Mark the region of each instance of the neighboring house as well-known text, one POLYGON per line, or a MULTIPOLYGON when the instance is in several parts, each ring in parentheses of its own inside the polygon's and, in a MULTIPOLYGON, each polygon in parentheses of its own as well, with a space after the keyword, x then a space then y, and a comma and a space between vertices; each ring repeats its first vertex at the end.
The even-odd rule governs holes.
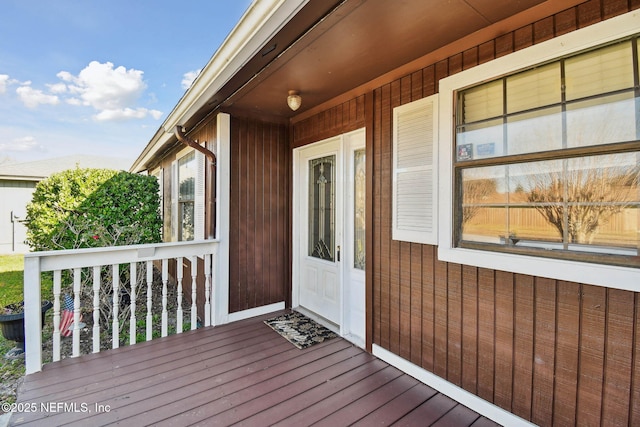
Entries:
POLYGON ((30 248, 24 242, 26 238, 26 227, 23 222, 26 218, 26 207, 31 201, 33 192, 38 182, 55 173, 78 167, 85 168, 103 168, 121 170, 127 170, 131 164, 131 160, 112 157, 102 157, 78 155, 69 156, 29 162, 5 164, 0 165, 0 227, 0 254, 19 254, 28 252, 30 248))
POLYGON ((640 425, 640 107, 640 2, 612 0, 530 0, 499 2, 488 0, 386 0, 300 1, 255 1, 133 164, 131 171, 155 174, 162 183, 165 241, 217 238, 219 260, 214 324, 290 306, 309 314, 354 342, 456 399, 484 412, 505 411, 540 425, 640 425), (301 106, 294 111, 286 103, 291 90, 299 92, 301 106))

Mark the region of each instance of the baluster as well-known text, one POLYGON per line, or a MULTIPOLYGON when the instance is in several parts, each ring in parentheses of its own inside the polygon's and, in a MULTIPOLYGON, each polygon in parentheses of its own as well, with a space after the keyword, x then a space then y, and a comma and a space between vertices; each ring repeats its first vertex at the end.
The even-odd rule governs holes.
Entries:
POLYGON ((60 323, 61 319, 60 310, 61 278, 61 270, 55 270, 53 280, 53 295, 54 299, 53 304, 53 324, 54 328, 53 335, 53 361, 59 361, 61 358, 60 351, 61 353, 60 339, 60 323))
POLYGON ((183 310, 182 306, 183 290, 182 284, 183 276, 183 258, 179 257, 177 260, 176 272, 177 274, 177 312, 176 316, 177 318, 176 333, 183 333, 183 310))
POLYGON ((162 262, 162 313, 161 336, 165 338, 168 334, 168 324, 167 301, 167 293, 168 271, 168 259, 163 259, 162 262))
POLYGON ((99 321, 100 317, 100 297, 101 275, 101 266, 94 266, 93 269, 93 333, 92 331, 93 339, 93 353, 98 353, 100 350, 100 325, 99 321))
POLYGON ((192 256, 191 261, 192 291, 191 320, 191 330, 197 329, 197 307, 196 303, 197 273, 197 263, 198 259, 197 256, 192 256))
POLYGON ((130 345, 135 344, 137 339, 137 324, 136 313, 137 305, 136 307, 137 284, 137 262, 131 262, 130 265, 130 307, 130 345))
POLYGON ((205 316, 205 326, 211 326, 211 302, 210 300, 211 294, 210 290, 211 286, 211 255, 205 255, 204 258, 205 289, 205 302, 204 306, 205 316))
POLYGON ((112 265, 113 283, 113 308, 112 331, 112 348, 117 349, 119 346, 119 321, 118 317, 119 313, 119 294, 120 290, 119 285, 119 265, 117 264, 112 265))
POLYGON ((81 268, 74 268, 74 315, 72 338, 73 342, 72 347, 72 357, 78 357, 80 354, 80 330, 79 326, 80 320, 80 301, 81 279, 81 268))
POLYGON ((146 326, 146 340, 149 341, 152 339, 152 293, 153 271, 153 261, 147 261, 147 269, 146 273, 147 287, 147 303, 146 326))

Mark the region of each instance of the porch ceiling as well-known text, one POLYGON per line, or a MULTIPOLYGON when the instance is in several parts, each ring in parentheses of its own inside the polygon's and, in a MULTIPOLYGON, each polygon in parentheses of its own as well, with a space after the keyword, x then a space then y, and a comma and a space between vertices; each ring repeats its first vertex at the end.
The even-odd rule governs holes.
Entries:
MULTIPOLYGON (((344 93, 409 62, 479 30, 532 7, 550 1, 540 0, 515 0, 497 3, 493 0, 345 0, 334 4, 327 2, 311 2, 278 33, 247 66, 218 93, 210 98, 209 111, 219 105, 225 111, 287 119, 344 93), (289 89, 300 90, 303 106, 295 113, 287 107, 286 96, 289 89)), ((194 124, 208 112, 204 108, 186 124, 194 124)))

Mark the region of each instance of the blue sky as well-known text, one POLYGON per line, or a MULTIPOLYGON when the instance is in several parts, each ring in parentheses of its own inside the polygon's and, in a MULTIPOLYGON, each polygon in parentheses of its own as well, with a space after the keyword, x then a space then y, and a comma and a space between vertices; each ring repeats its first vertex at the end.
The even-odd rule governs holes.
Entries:
POLYGON ((3 0, 0 24, 0 162, 24 162, 77 154, 125 157, 134 160, 154 134, 179 100, 196 74, 208 61, 248 7, 249 0, 3 0))

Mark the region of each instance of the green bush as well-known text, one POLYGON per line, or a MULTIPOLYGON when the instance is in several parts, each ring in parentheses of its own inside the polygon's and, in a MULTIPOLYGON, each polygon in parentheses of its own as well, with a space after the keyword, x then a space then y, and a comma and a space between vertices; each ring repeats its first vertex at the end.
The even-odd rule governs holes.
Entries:
POLYGON ((27 207, 27 242, 34 251, 113 246, 147 243, 155 243, 160 241, 161 220, 159 212, 158 184, 155 177, 103 169, 83 169, 77 168, 55 174, 40 182, 35 189, 31 202, 27 207))

